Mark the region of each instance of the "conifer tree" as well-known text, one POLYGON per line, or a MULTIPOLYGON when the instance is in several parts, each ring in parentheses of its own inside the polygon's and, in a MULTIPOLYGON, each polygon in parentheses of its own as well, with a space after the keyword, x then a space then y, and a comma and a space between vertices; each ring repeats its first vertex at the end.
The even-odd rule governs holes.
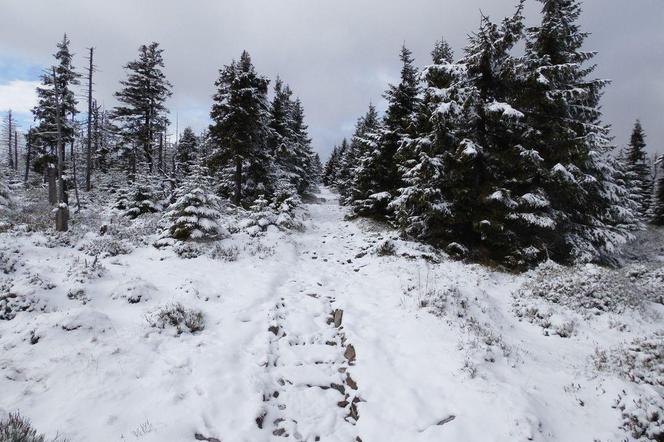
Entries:
POLYGON ((652 219, 651 222, 655 225, 664 226, 664 154, 656 160, 656 167, 659 168, 658 178, 656 183, 656 187, 653 198, 651 211, 652 215, 652 219))
MULTIPOLYGON (((37 95, 38 103, 32 110, 34 118, 37 123, 33 146, 33 169, 40 174, 49 164, 53 165, 56 161, 57 129, 57 121, 58 109, 56 109, 55 91, 52 72, 44 72, 41 78, 41 86, 37 87, 37 95)), ((60 109, 62 142, 67 145, 74 140, 75 134, 74 117, 78 112, 76 108, 77 101, 73 87, 80 85, 80 76, 73 67, 73 55, 69 49, 70 41, 65 33, 61 42, 57 44, 57 50, 54 55, 55 61, 55 73, 58 83, 60 109)))
POLYGON ((631 136, 629 145, 624 156, 626 181, 633 198, 638 204, 638 213, 641 218, 645 218, 650 208, 652 197, 653 186, 651 172, 651 168, 649 164, 646 151, 645 135, 641 123, 637 119, 631 136))
POLYGON ((232 194, 235 204, 250 203, 257 195, 271 193, 270 172, 271 155, 267 144, 268 138, 269 104, 267 100, 267 91, 269 80, 257 74, 248 53, 244 50, 238 63, 234 61, 220 70, 220 75, 215 84, 217 91, 214 96, 210 115, 213 122, 209 128, 210 138, 214 146, 208 158, 208 166, 212 172, 220 174, 222 179, 222 191, 229 195, 232 194))
POLYGON ((194 133, 192 127, 188 127, 184 129, 176 148, 176 160, 178 172, 181 175, 186 175, 190 173, 193 164, 197 161, 199 141, 197 136, 194 133))
POLYGON ((339 171, 335 179, 337 187, 342 197, 342 202, 351 203, 356 200, 364 200, 373 194, 366 190, 366 197, 362 198, 359 189, 368 189, 373 179, 369 172, 363 172, 369 160, 378 149, 378 139, 381 126, 378 114, 374 105, 370 104, 367 113, 357 121, 351 142, 343 141, 340 147, 340 160, 339 171), (365 179, 369 182, 365 185, 365 179), (359 178, 362 173, 362 179, 359 178))
POLYGON ((602 125, 599 102, 602 90, 608 81, 588 79, 595 66, 588 64, 596 54, 581 50, 587 34, 580 30, 578 23, 581 12, 580 3, 575 0, 540 0, 542 4, 542 21, 540 26, 527 29, 526 52, 522 65, 524 80, 520 105, 526 116, 525 122, 529 128, 523 144, 538 153, 542 166, 533 181, 540 183, 555 223, 554 234, 546 246, 550 256, 560 260, 598 260, 618 240, 626 238, 634 223, 629 196, 618 181, 618 173, 607 154, 611 148, 608 127, 602 125))
POLYGON ((296 187, 299 194, 303 194, 313 186, 318 180, 320 161, 314 153, 308 132, 308 128, 304 120, 304 110, 299 98, 293 102, 291 109, 292 109, 290 131, 292 133, 293 155, 291 163, 291 168, 297 176, 297 183, 296 187))
POLYGON ((390 204, 390 209, 398 225, 408 234, 425 241, 436 243, 442 239, 443 233, 439 231, 442 225, 442 215, 449 215, 449 209, 443 198, 442 187, 445 158, 460 141, 456 138, 454 112, 444 112, 452 102, 449 94, 450 88, 457 79, 452 50, 446 40, 442 39, 435 44, 431 54, 433 64, 426 67, 422 74, 424 85, 422 103, 418 110, 415 125, 416 136, 401 145, 397 153, 397 162, 403 182, 397 196, 390 204))
POLYGON ((211 190, 211 180, 208 173, 203 167, 196 165, 191 165, 191 173, 187 176, 182 184, 176 191, 176 199, 164 216, 166 226, 160 238, 155 245, 160 246, 172 244, 174 240, 184 241, 189 240, 200 241, 214 239, 228 234, 220 224, 221 214, 219 210, 221 206, 221 201, 211 190))
POLYGON ((141 146, 140 156, 139 151, 133 149, 127 151, 132 172, 136 172, 137 161, 146 161, 150 174, 154 168, 153 146, 157 136, 162 132, 168 124, 166 101, 171 95, 171 85, 166 78, 163 71, 164 65, 163 52, 158 43, 154 42, 147 45, 140 46, 138 59, 130 62, 124 67, 127 72, 127 78, 121 82, 122 89, 114 94, 121 104, 114 109, 113 115, 120 125, 127 144, 141 146))
POLYGON ((388 204, 402 185, 401 176, 397 166, 396 155, 400 147, 414 137, 416 113, 419 106, 419 97, 420 87, 417 69, 413 65, 413 60, 411 51, 403 45, 400 54, 400 59, 402 63, 400 84, 390 85, 383 97, 388 101, 388 105, 380 133, 377 137, 369 133, 356 139, 360 146, 360 160, 361 166, 357 173, 353 199, 358 213, 384 216, 388 204))
POLYGON ((335 174, 339 164, 339 146, 334 146, 329 158, 324 167, 322 181, 326 186, 330 186, 334 184, 334 180, 335 174))

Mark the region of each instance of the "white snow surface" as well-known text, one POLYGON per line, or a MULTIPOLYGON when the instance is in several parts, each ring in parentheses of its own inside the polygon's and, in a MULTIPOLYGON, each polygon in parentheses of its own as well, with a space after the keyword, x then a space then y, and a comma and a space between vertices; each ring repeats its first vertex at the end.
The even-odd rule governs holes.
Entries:
MULTIPOLYGON (((171 250, 142 246, 128 254, 99 259, 103 269, 98 276, 76 280, 66 268, 92 259, 73 247, 46 247, 47 240, 39 234, 13 236, 0 233, 0 242, 6 250, 19 250, 12 291, 29 294, 46 307, 16 314, 13 320, 0 321, 0 415, 19 410, 42 434, 67 436, 71 441, 194 441, 196 437, 229 442, 282 440, 361 441, 613 441, 633 439, 621 427, 620 412, 612 406, 621 391, 663 394, 663 387, 633 384, 614 373, 595 370, 592 358, 598 348, 606 351, 662 329, 662 306, 649 304, 647 311, 598 316, 576 324, 572 337, 547 336, 540 326, 516 317, 513 295, 530 276, 514 276, 454 261, 428 247, 398 239, 394 232, 367 221, 347 221, 334 193, 323 187, 318 202, 304 205, 310 216, 303 232, 271 229, 256 238, 242 233, 217 241, 220 246, 240 249, 238 260, 228 262, 204 256, 183 260, 171 250), (146 318, 163 306, 178 303, 204 313, 205 329, 194 334, 152 328, 146 318), (396 254, 378 257, 375 249, 387 240, 395 244, 396 254), (330 318, 335 309, 344 310, 339 328, 330 318), (350 343, 357 356, 344 357, 350 343), (349 416, 353 399, 359 416, 349 416), (84 296, 72 296, 72 289, 82 289, 84 296), (611 326, 617 320, 627 327, 611 326)), ((555 305, 557 318, 575 314, 555 305)))

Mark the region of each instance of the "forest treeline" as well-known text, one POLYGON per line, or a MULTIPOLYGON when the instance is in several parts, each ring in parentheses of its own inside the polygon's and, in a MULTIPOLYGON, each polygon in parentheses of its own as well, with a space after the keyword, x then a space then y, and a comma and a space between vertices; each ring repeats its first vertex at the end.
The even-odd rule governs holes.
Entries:
POLYGON ((336 187, 354 214, 390 221, 410 236, 446 249, 450 254, 522 269, 549 258, 561 262, 612 262, 617 247, 631 238, 632 233, 648 222, 664 225, 664 175, 660 166, 659 186, 655 186, 657 166, 647 157, 644 130, 637 120, 629 147, 615 154, 609 127, 601 122, 600 98, 609 81, 592 78, 594 53, 582 48, 587 35, 579 26, 581 2, 566 0, 542 0, 540 25, 528 28, 524 25, 524 1, 519 2, 513 15, 497 23, 482 15, 479 29, 471 34, 459 58, 443 39, 435 44, 430 64, 418 70, 408 48, 402 47, 400 57, 402 64, 400 82, 386 89, 387 110, 381 118, 371 104, 366 114, 358 120, 352 137, 336 145, 323 173, 325 183, 336 187), (526 46, 523 55, 515 55, 515 47, 526 46))
MULTIPOLYGON (((96 183, 112 181, 111 187, 118 196, 114 206, 133 218, 149 212, 164 211, 173 217, 172 233, 179 239, 207 237, 218 232, 208 220, 218 216, 219 197, 240 207, 251 208, 258 201, 261 206, 281 207, 285 201, 290 208, 318 181, 322 167, 318 155, 313 152, 302 104, 287 84, 277 77, 271 91, 269 79, 257 73, 247 52, 220 69, 210 110, 211 122, 208 129, 198 134, 190 127, 172 137, 167 102, 173 89, 164 72, 163 49, 155 42, 140 46, 137 58, 124 66, 125 74, 115 95, 118 104, 108 110, 99 105, 93 93, 95 67, 93 61, 94 52, 91 48, 83 70, 76 68, 67 35, 57 45, 54 65, 43 73, 37 92, 38 104, 33 108, 34 124, 26 133, 19 134, 11 110, 5 118, 3 136, 7 160, 3 181, 22 179, 26 184, 35 179, 42 179, 48 189, 48 197, 56 212, 56 230, 67 231, 71 205, 75 195, 77 211, 85 200, 78 188, 90 192, 96 183), (85 114, 79 110, 83 103, 88 105, 85 114)), ((11 199, 11 190, 0 180, 0 204, 7 208, 11 199)))

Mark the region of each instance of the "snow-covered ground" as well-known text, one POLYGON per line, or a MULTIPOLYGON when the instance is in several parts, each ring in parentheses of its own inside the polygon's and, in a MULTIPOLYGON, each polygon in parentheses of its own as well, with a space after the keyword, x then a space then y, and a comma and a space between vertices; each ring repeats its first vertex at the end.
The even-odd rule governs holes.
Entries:
MULTIPOLYGON (((318 201, 306 205, 305 231, 282 232, 271 228, 259 237, 240 233, 220 241, 215 253, 184 260, 169 249, 155 249, 149 243, 95 260, 88 251, 104 239, 93 233, 71 246, 51 235, 0 233, 0 294, 19 311, 12 320, 0 320, 0 415, 19 410, 41 433, 66 436, 70 441, 260 441, 290 439, 308 441, 610 441, 633 440, 624 419, 651 420, 653 410, 661 413, 645 425, 653 434, 661 423, 664 391, 664 305, 621 293, 607 301, 591 286, 596 305, 575 305, 566 298, 537 295, 542 284, 584 287, 586 279, 602 286, 604 270, 590 265, 574 272, 548 264, 528 274, 516 276, 454 261, 425 246, 401 240, 391 229, 366 221, 347 221, 334 193, 322 188, 318 201), (192 327, 169 325, 164 308, 182 306, 192 327)), ((652 301, 664 295, 663 258, 656 254, 651 261, 629 273, 616 286, 628 292, 644 284, 652 301)))

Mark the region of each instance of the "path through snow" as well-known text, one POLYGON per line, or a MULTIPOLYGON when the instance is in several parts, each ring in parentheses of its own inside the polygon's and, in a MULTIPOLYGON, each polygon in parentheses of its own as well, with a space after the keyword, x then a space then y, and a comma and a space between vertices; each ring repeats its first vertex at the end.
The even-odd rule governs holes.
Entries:
POLYGON ((516 318, 511 294, 525 279, 449 260, 425 246, 397 239, 393 231, 367 221, 347 221, 334 193, 323 187, 317 203, 306 204, 309 216, 304 233, 271 231, 259 238, 236 235, 221 242, 222 247, 238 247, 240 259, 228 263, 205 256, 183 260, 170 251, 140 246, 131 254, 103 258, 100 276, 76 276, 88 257, 76 247, 52 246, 52 240, 38 234, 2 237, 4 254, 17 262, 11 274, 12 291, 38 298, 45 311, 23 312, 11 321, 0 321, 0 412, 18 410, 30 418, 41 433, 66 435, 72 441, 263 441, 282 440, 362 442, 410 441, 551 441, 622 440, 618 413, 612 406, 617 395, 628 384, 592 370, 592 356, 597 348, 605 349, 654 332, 657 323, 638 316, 604 316, 576 326, 574 337, 545 336, 538 326, 516 318), (144 316, 173 301, 202 310, 207 324, 201 333, 178 335, 149 327, 144 316), (396 246, 394 255, 378 256, 376 250, 386 239, 396 246), (611 326, 618 321, 630 324, 628 328, 611 326))

